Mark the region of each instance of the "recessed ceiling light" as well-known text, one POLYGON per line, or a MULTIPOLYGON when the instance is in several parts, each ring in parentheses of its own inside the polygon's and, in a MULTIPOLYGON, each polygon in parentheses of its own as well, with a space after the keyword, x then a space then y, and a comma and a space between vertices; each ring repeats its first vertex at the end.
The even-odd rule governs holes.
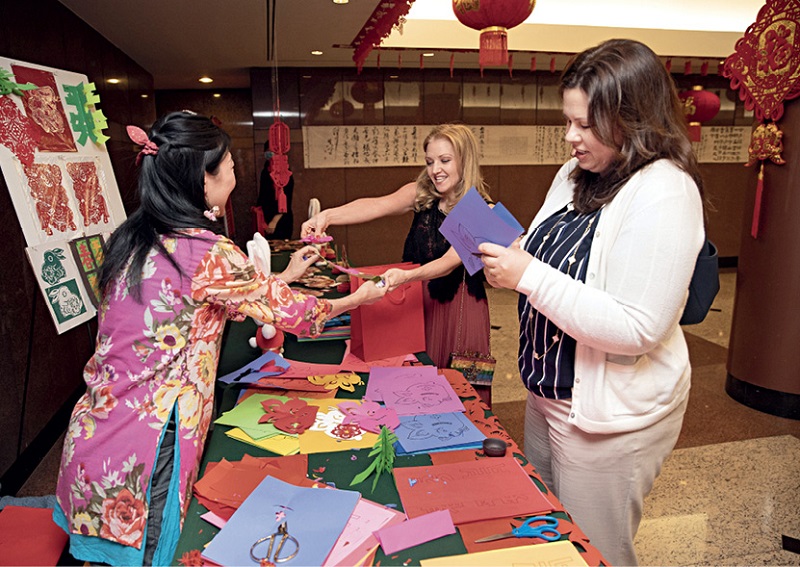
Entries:
POLYGON ((390 75, 389 78, 392 79, 396 79, 400 77, 397 75, 390 75))
POLYGON ((203 76, 199 78, 199 82, 206 84, 214 82, 213 81, 213 79, 207 76, 203 76))
POLYGON ((311 53, 312 55, 319 56, 323 54, 323 52, 319 50, 315 50, 311 51, 311 53))
POLYGON ((220 98, 221 96, 221 94, 219 93, 213 93, 212 97, 213 96, 215 98, 220 98))
POLYGON ((143 94, 141 94, 141 98, 145 98, 143 99, 149 98, 149 95, 145 93, 143 94))
POLYGON ((107 80, 108 83, 113 84, 118 84, 121 82, 120 79, 116 78, 111 78, 107 80))
POLYGON ((423 56, 426 57, 433 57, 434 55, 434 53, 430 52, 426 52, 428 53, 423 53, 423 56))
POLYGON ((336 4, 346 4, 350 1, 348 0, 333 0, 333 3, 336 4))

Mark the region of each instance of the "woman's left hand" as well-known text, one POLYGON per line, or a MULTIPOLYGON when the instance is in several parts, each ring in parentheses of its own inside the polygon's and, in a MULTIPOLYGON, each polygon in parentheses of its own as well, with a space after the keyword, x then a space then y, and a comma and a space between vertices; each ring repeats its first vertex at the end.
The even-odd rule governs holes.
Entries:
POLYGON ((529 253, 519 247, 519 239, 506 248, 496 244, 484 243, 479 246, 479 250, 482 254, 482 260, 487 281, 494 287, 499 288, 516 289, 523 274, 533 258, 529 253))
POLYGON ((320 259, 319 251, 313 245, 308 245, 303 247, 291 254, 289 263, 284 271, 276 276, 288 284, 295 281, 304 275, 307 269, 320 259))

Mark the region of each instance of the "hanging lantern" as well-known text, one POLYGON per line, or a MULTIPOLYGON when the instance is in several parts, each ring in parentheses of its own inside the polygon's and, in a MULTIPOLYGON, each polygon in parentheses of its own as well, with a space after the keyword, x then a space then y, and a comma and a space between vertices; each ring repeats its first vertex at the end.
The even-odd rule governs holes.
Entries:
POLYGON ((718 113, 720 109, 720 100, 718 96, 712 92, 704 90, 703 86, 693 86, 692 90, 679 92, 679 97, 684 105, 684 113, 689 123, 689 135, 692 142, 699 142, 701 138, 701 123, 706 122, 714 118, 718 113))
POLYGON ((502 66, 508 64, 507 34, 508 30, 524 22, 531 14, 535 5, 535 0, 452 0, 453 11, 460 22, 468 27, 480 31, 480 49, 479 62, 481 67, 488 66, 502 66))

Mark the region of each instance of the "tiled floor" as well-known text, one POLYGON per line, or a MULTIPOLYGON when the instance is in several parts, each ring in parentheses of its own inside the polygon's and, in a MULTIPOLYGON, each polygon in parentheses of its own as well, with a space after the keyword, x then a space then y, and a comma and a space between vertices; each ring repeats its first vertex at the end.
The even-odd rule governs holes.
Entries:
MULTIPOLYGON (((676 449, 666 462, 646 505, 636 544, 640 565, 800 565, 800 555, 781 549, 781 535, 800 538, 800 421, 779 418, 753 410, 734 401, 724 393, 728 341, 735 288, 735 272, 722 273, 722 288, 711 312, 702 324, 685 328, 693 366, 693 387, 683 429, 676 449)), ((492 325, 492 351, 498 361, 493 390, 493 410, 521 446, 525 394, 516 369, 517 330, 515 293, 490 289, 492 325)), ((61 446, 59 441, 17 496, 38 496, 53 493, 61 446)))

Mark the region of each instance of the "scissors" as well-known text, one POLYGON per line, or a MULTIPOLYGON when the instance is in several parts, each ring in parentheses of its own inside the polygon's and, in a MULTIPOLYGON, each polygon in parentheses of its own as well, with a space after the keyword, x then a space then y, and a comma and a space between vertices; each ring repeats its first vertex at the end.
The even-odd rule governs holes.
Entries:
POLYGON ((509 532, 489 536, 475 540, 475 543, 483 543, 513 537, 519 538, 528 537, 534 537, 549 541, 556 541, 560 539, 562 534, 556 529, 558 525, 558 519, 551 516, 535 516, 527 519, 519 528, 514 528, 509 532), (531 525, 535 522, 545 522, 544 524, 536 525, 531 525))
POLYGON ((262 566, 272 565, 288 561, 296 556, 299 551, 299 544, 296 538, 288 534, 287 523, 283 522, 278 527, 276 532, 268 536, 259 539, 251 546, 250 553, 251 558, 262 566), (254 552, 255 548, 268 540, 269 542, 266 554, 262 557, 257 557, 254 552), (290 541, 294 546, 294 550, 290 555, 280 556, 286 541, 290 541), (273 548, 277 540, 277 546, 273 554, 273 548))

